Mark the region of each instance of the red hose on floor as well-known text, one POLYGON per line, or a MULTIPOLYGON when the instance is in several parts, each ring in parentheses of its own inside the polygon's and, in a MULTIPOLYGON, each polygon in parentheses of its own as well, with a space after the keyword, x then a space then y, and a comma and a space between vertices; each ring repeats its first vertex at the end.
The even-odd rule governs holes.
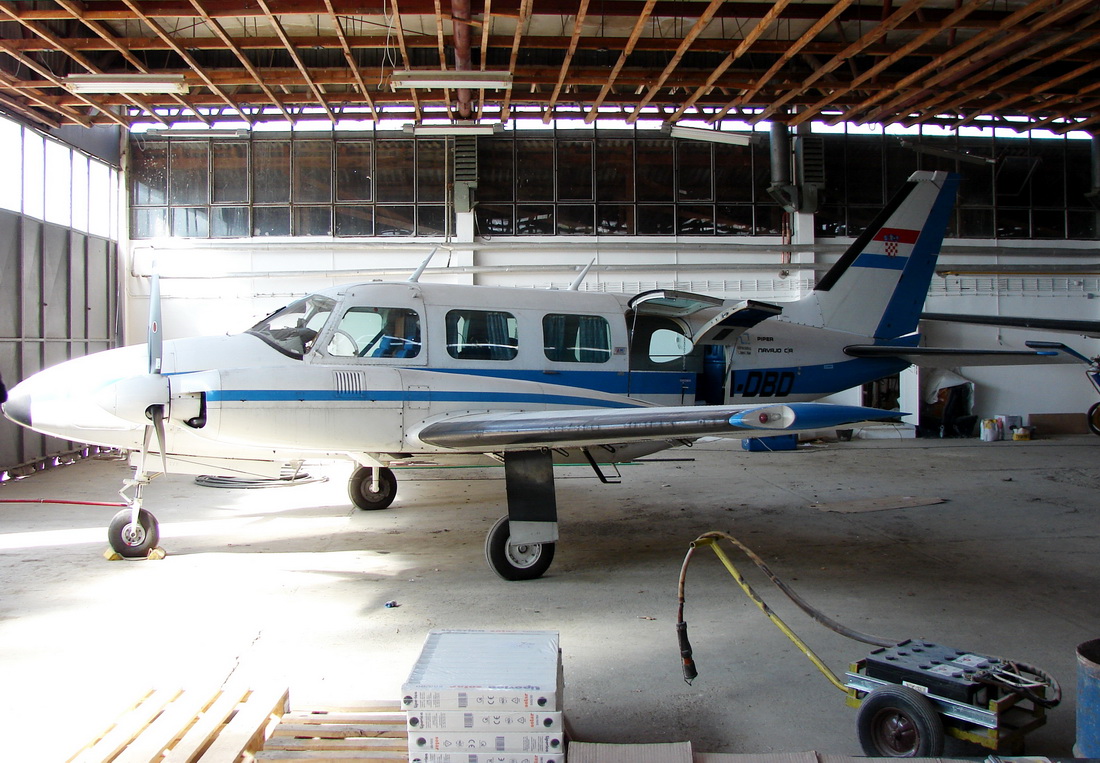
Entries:
POLYGON ((34 503, 41 504, 54 504, 111 507, 127 507, 129 504, 118 502, 101 502, 81 501, 42 499, 0 499, 0 503, 25 504, 30 504, 34 503))

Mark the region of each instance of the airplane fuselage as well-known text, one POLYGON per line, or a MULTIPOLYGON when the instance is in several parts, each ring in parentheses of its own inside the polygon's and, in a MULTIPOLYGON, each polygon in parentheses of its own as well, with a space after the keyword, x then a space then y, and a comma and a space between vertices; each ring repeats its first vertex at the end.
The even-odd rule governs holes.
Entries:
MULTIPOLYGON (((329 455, 377 465, 410 459, 411 455, 452 452, 417 439, 423 425, 460 414, 681 405, 792 402, 814 399, 891 373, 906 365, 898 361, 846 358, 843 347, 869 339, 770 317, 726 343, 693 346, 689 338, 720 306, 671 317, 631 304, 628 296, 591 292, 475 287, 412 283, 371 283, 338 288, 307 298, 244 334, 165 341, 162 368, 170 389, 166 449, 174 461, 170 470, 190 471, 181 459, 196 457, 199 472, 210 468, 201 460, 223 458, 282 461, 329 455)), ((31 427, 62 438, 128 449, 139 449, 145 424, 144 409, 128 407, 130 399, 141 399, 128 380, 143 377, 147 353, 143 344, 82 358, 42 372, 12 392, 34 401, 28 416, 31 427)), ((676 443, 648 444, 647 453, 676 443)), ((606 453, 606 460, 621 460, 626 453, 606 453)))

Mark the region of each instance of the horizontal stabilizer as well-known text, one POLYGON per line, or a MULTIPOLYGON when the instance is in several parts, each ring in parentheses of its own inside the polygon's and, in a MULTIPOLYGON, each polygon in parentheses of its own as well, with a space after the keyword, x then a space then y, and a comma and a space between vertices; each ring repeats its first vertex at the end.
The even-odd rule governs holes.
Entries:
POLYGON ((782 432, 824 429, 865 421, 893 418, 903 414, 879 409, 818 403, 793 403, 757 406, 689 406, 503 413, 499 412, 453 416, 427 425, 414 435, 423 443, 445 448, 487 451, 541 447, 564 447, 657 440, 690 440, 705 436, 735 436, 745 438, 768 436, 782 432))
POLYGON ((969 366, 1020 365, 1068 362, 1059 352, 1048 350, 1009 350, 917 347, 897 345, 852 345, 844 348, 845 355, 858 358, 897 358, 917 366, 927 368, 951 368, 969 366))
POLYGON ((921 320, 995 326, 1000 327, 1030 329, 1061 332, 1078 334, 1089 337, 1100 338, 1100 321, 992 316, 939 313, 921 313, 921 320))

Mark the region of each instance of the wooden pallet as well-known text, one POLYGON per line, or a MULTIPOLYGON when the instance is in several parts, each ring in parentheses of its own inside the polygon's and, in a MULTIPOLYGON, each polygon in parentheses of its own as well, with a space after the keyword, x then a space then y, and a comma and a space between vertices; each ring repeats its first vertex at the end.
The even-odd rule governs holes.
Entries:
POLYGON ((353 707, 325 710, 287 712, 273 729, 262 749, 255 754, 255 761, 309 760, 313 763, 351 760, 389 762, 408 759, 408 737, 406 727, 406 715, 397 702, 389 703, 368 703, 353 707))
POLYGON ((112 724, 69 759, 71 763, 169 763, 202 761, 206 763, 227 763, 249 759, 259 749, 278 720, 288 709, 289 693, 287 689, 222 688, 215 690, 157 690, 146 693, 112 724))

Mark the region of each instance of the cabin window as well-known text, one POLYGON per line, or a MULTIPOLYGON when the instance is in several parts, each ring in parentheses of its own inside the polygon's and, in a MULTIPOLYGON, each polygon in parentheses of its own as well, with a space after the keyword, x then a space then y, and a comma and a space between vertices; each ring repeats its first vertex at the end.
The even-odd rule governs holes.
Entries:
POLYGON ((331 298, 320 295, 313 295, 297 301, 277 311, 254 326, 247 333, 257 336, 280 351, 293 358, 300 359, 311 349, 319 331, 325 324, 335 305, 335 301, 331 298))
POLYGON ((543 334, 545 355, 550 361, 565 362, 600 363, 607 362, 611 356, 611 330, 608 321, 601 316, 585 315, 550 314, 543 317, 543 334))
POLYGON ((489 360, 512 360, 518 355, 518 342, 517 323, 514 316, 505 312, 469 310, 451 310, 446 317, 446 329, 447 349, 451 357, 458 359, 489 360))
POLYGON ((361 306, 351 308, 343 315, 330 340, 327 350, 329 355, 339 357, 390 358, 412 358, 419 355, 421 347, 421 333, 419 316, 416 311, 405 308, 385 308, 361 306))

